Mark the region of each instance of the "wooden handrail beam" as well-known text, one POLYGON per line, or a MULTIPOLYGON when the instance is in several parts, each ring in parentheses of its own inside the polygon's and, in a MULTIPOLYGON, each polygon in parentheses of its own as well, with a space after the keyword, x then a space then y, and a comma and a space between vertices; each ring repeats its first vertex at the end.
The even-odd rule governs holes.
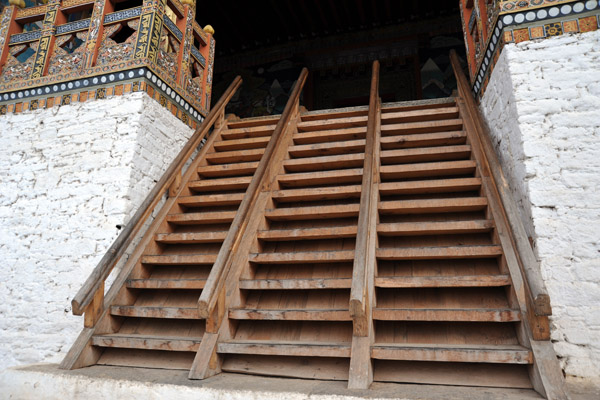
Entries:
POLYGON ((174 181, 181 176, 181 172, 187 161, 201 142, 209 133, 212 126, 224 111, 225 107, 242 83, 241 77, 237 76, 214 107, 165 172, 120 234, 107 251, 72 301, 72 310, 74 315, 81 315, 92 302, 98 290, 103 286, 104 282, 129 245, 145 223, 165 192, 169 190, 174 181))
POLYGON ((521 219, 514 201, 511 195, 509 187, 492 144, 487 126, 483 121, 477 106, 471 94, 470 87, 461 66, 456 51, 451 51, 450 56, 456 78, 460 96, 464 99, 469 116, 474 122, 476 137, 480 144, 483 151, 483 158, 482 162, 486 170, 481 172, 489 174, 494 187, 500 199, 501 210, 509 228, 509 234, 514 244, 522 273, 526 291, 536 316, 547 316, 552 314, 550 299, 541 274, 539 264, 534 255, 521 219))
POLYGON ((207 281, 198 301, 199 317, 208 319, 213 313, 219 297, 218 295, 225 283, 225 279, 231 266, 232 258, 248 223, 247 216, 258 196, 270 164, 270 159, 281 140, 282 134, 288 125, 298 103, 300 95, 308 74, 308 70, 303 68, 276 127, 267 146, 238 210, 209 275, 207 281))

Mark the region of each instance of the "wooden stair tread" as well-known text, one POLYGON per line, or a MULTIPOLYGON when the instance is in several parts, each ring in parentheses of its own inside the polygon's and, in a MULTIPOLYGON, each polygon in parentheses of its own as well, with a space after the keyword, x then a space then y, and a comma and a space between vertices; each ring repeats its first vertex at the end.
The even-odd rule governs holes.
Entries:
POLYGON ((221 212, 207 212, 191 213, 171 214, 167 216, 167 222, 179 225, 209 224, 228 223, 232 222, 236 215, 236 211, 223 211, 221 212))
POLYGON ((239 285, 240 289, 259 290, 273 290, 288 289, 293 290, 298 289, 302 290, 309 289, 350 289, 352 278, 308 278, 306 279, 243 279, 239 281, 239 285))
POLYGON ((198 167, 197 171, 199 176, 206 177, 219 177, 234 176, 249 175, 253 174, 256 170, 258 166, 259 162, 256 161, 252 162, 247 162, 228 164, 222 164, 202 166, 198 167))
POLYGON ((482 309, 469 309, 465 308, 453 309, 429 308, 373 308, 373 319, 377 320, 394 321, 448 321, 453 322, 457 321, 474 322, 515 322, 520 321, 521 317, 520 311, 508 308, 490 309, 480 308, 482 309))
POLYGON ((227 140, 216 142, 214 144, 214 148, 218 151, 228 151, 239 150, 252 149, 263 148, 267 145, 270 140, 270 137, 266 137, 248 138, 232 140, 227 140))
POLYGON ((507 286, 511 284, 510 276, 506 275, 470 275, 466 276, 379 276, 375 278, 375 286, 383 288, 404 288, 459 287, 488 287, 507 286))
POLYGON ((350 262, 354 260, 354 250, 339 250, 337 251, 322 251, 304 252, 270 253, 251 253, 249 257, 249 261, 254 263, 269 264, 287 264, 310 263, 346 262, 350 262))
POLYGON ((229 193, 225 194, 200 195, 192 196, 182 196, 178 197, 177 201, 179 205, 191 207, 207 207, 221 205, 233 205, 240 204, 244 196, 244 193, 229 193))
POLYGON ((278 309, 260 309, 238 308, 231 308, 229 311, 229 318, 239 320, 279 320, 302 321, 351 321, 349 310, 345 309, 288 309, 284 310, 278 309))
POLYGON ((360 206, 359 204, 348 204, 344 205, 320 206, 298 207, 283 208, 271 209, 267 209, 265 213, 265 217, 270 220, 278 221, 323 218, 339 218, 354 217, 358 215, 360 206))
POLYGON ((286 171, 291 172, 324 171, 323 170, 333 169, 352 168, 362 167, 364 163, 364 153, 358 154, 348 154, 328 156, 311 157, 295 159, 288 159, 283 162, 283 165, 286 171))
POLYGON ((240 163, 245 162, 260 161, 265 150, 263 147, 258 149, 250 149, 227 151, 206 154, 205 158, 209 163, 214 164, 219 164, 240 163))
POLYGON ((382 124, 381 129, 381 136, 387 136, 401 134, 431 133, 445 131, 453 131, 462 130, 463 122, 462 124, 462 119, 450 119, 448 120, 441 120, 421 122, 398 123, 394 124, 382 124))
POLYGON ((155 279, 149 278, 147 279, 128 279, 126 282, 126 287, 138 289, 203 289, 207 279, 155 279))
POLYGON ((479 245, 477 246, 457 246, 437 247, 405 248, 378 248, 376 251, 377 258, 383 260, 414 260, 453 259, 476 258, 494 258, 502 255, 502 247, 495 245, 479 245))
POLYGON ((366 135, 366 126, 364 127, 358 127, 334 130, 307 132, 302 132, 294 134, 293 139, 295 145, 304 145, 321 143, 336 142, 344 140, 349 140, 364 139, 366 135))
POLYGON ((244 177, 223 178, 219 179, 207 179, 191 181, 188 185, 188 188, 193 191, 224 191, 231 190, 246 189, 249 185, 251 181, 252 177, 250 176, 244 177))
POLYGON ((357 116, 353 117, 336 118, 320 120, 304 121, 300 121, 297 126, 299 132, 313 131, 335 129, 354 127, 361 126, 366 126, 367 122, 367 116, 357 116))
POLYGON ((360 152, 364 152, 366 142, 365 138, 360 140, 355 140, 332 142, 317 144, 298 145, 290 146, 288 150, 289 155, 296 158, 303 157, 308 157, 330 155, 355 153, 360 152))
POLYGON ((247 138, 260 137, 270 137, 275 129, 276 125, 270 124, 272 125, 264 125, 248 127, 236 128, 231 128, 224 130, 221 134, 221 138, 225 140, 231 140, 247 138))
POLYGON ((355 168, 357 169, 352 169, 328 171, 319 171, 303 173, 298 173, 278 175, 277 179, 282 186, 287 187, 317 186, 331 184, 354 183, 358 183, 362 182, 363 168, 355 168))
POLYGON ((282 115, 268 115, 270 116, 253 117, 245 118, 238 120, 233 121, 231 120, 226 121, 228 129, 232 129, 252 127, 262 126, 269 125, 273 125, 277 123, 282 115))
POLYGON ((426 109, 403 111, 389 111, 381 114, 382 123, 389 123, 412 122, 445 119, 453 119, 458 118, 459 112, 458 108, 455 106, 450 107, 443 107, 432 109, 426 109))
POLYGON ((402 163, 423 162, 441 160, 461 159, 469 157, 472 148, 468 145, 455 145, 453 146, 443 146, 416 148, 404 149, 385 150, 381 152, 381 163, 402 163))
POLYGON ((462 131, 451 131, 447 132, 431 133, 405 135, 389 136, 381 137, 380 143, 382 149, 386 150, 390 149, 422 147, 437 146, 459 144, 465 143, 466 139, 466 132, 462 131))
POLYGON ((312 342, 286 342, 250 340, 227 340, 218 344, 217 349, 217 353, 236 354, 273 355, 292 356, 327 357, 350 357, 351 352, 351 348, 349 344, 324 343, 312 342))
POLYGON ((162 243, 176 244, 177 243, 218 243, 224 241, 227 235, 227 231, 217 231, 215 232, 198 232, 176 233, 163 233, 155 235, 155 241, 162 243))
POLYGON ((323 200, 340 199, 352 197, 360 197, 361 189, 361 185, 351 185, 349 186, 343 186, 323 187, 304 189, 296 189, 280 190, 272 192, 272 198, 280 202, 312 201, 317 200, 323 200))
POLYGON ((269 241, 277 241, 309 239, 327 239, 338 238, 355 237, 357 233, 357 226, 340 226, 338 227, 314 228, 284 229, 280 230, 260 230, 257 235, 258 239, 269 241))
POLYGON ((421 194, 444 193, 471 191, 475 191, 480 189, 482 183, 481 178, 455 178, 451 179, 430 180, 416 181, 392 182, 383 182, 379 184, 379 191, 381 195, 402 194, 421 194))
POLYGON ((215 254, 200 254, 184 255, 179 254, 175 255, 146 255, 142 256, 141 261, 142 264, 169 265, 183 265, 206 264, 212 264, 216 261, 217 255, 215 254))
POLYGON ((301 120, 304 121, 325 120, 330 119, 343 118, 361 116, 368 116, 368 106, 359 106, 357 107, 352 107, 348 109, 341 109, 319 110, 301 114, 301 120))
POLYGON ((380 235, 387 236, 427 235, 458 234, 488 232, 494 228, 494 224, 492 220, 473 220, 469 221, 452 221, 430 222, 415 222, 393 223, 381 223, 377 225, 377 230, 380 235))
POLYGON ((96 335, 92 337, 92 342, 93 346, 120 348, 140 349, 149 350, 184 351, 197 351, 202 338, 195 338, 171 336, 155 336, 139 334, 120 334, 108 334, 96 335))
POLYGON ((453 212, 476 211, 485 209, 487 206, 487 198, 483 197, 463 197, 459 198, 435 199, 408 200, 388 201, 380 202, 379 207, 380 214, 413 214, 436 213, 453 212))
POLYGON ((456 100, 452 96, 447 98, 442 98, 435 101, 436 102, 428 103, 412 102, 412 101, 396 103, 397 102, 383 103, 381 110, 382 114, 403 111, 423 110, 443 108, 451 107, 456 105, 456 100))
POLYGON ((197 307, 181 307, 147 306, 116 306, 112 305, 110 309, 111 315, 130 317, 149 318, 180 319, 198 319, 198 311, 197 307))
POLYGON ((460 161, 448 161, 425 163, 390 165, 382 165, 380 168, 380 173, 383 178, 393 179, 418 177, 459 175, 471 173, 475 172, 476 164, 474 160, 462 160, 460 161))

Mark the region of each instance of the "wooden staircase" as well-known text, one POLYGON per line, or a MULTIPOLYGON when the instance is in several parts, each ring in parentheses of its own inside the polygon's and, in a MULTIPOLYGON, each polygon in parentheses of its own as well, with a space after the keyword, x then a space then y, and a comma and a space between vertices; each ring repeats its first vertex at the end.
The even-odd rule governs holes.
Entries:
POLYGON ((368 388, 372 381, 525 388, 533 388, 550 399, 566 399, 559 367, 549 340, 549 306, 541 278, 528 266, 532 258, 520 244, 522 232, 515 225, 512 207, 506 205, 505 189, 494 175, 497 162, 479 133, 483 128, 459 73, 461 96, 430 102, 381 104, 378 98, 378 63, 374 64, 370 106, 311 112, 301 111, 297 102, 307 72, 303 70, 282 116, 249 119, 223 118, 223 108, 237 87, 233 84, 176 162, 178 172, 203 137, 208 139, 185 173, 174 172, 159 185, 169 196, 105 297, 102 283, 116 260, 105 261, 74 300, 74 310, 86 313, 86 327, 63 362, 63 369, 97 364, 190 370, 191 379, 203 379, 223 371, 261 375, 348 381, 349 388, 368 388))

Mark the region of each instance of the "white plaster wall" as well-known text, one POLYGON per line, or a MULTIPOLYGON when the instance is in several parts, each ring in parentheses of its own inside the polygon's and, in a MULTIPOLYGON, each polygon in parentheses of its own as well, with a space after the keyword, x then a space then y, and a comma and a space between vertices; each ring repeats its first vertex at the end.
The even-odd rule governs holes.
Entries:
POLYGON ((193 131, 143 92, 62 106, 0 117, 0 369, 12 365, 36 362, 60 362, 83 326, 82 317, 73 317, 70 306, 71 300, 119 232, 116 226, 125 224, 193 131))
POLYGON ((600 31, 569 35, 505 46, 493 72, 480 106, 491 129, 495 146, 529 234, 535 241, 535 249, 553 305, 552 334, 555 349, 567 374, 600 380, 600 31))

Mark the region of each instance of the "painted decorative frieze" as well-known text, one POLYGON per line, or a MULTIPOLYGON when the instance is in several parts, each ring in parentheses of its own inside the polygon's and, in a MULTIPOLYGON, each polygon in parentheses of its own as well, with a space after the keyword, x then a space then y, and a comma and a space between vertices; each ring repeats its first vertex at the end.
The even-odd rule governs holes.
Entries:
POLYGON ((15 6, 6 7, 0 17, 0 114, 62 104, 66 101, 84 101, 122 94, 126 92, 143 90, 189 125, 196 126, 209 112, 215 42, 211 33, 204 32, 194 20, 195 9, 177 0, 140 0, 137 6, 128 9, 115 11, 113 1, 102 0, 49 0, 48 4, 21 9, 15 6), (138 82, 118 83, 136 78, 138 82))

